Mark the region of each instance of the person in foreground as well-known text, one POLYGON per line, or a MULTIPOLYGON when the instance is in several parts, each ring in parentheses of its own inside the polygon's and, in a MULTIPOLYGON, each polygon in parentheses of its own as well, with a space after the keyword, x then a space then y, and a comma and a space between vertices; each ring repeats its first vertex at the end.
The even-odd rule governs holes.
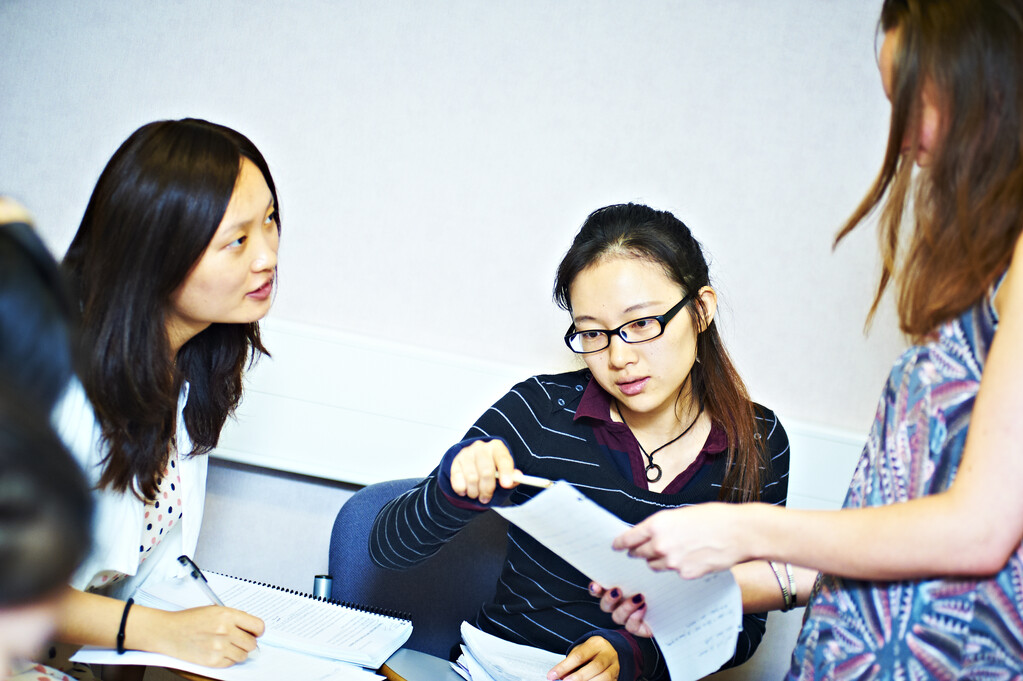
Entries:
MULTIPOLYGON (((422 562, 476 516, 497 504, 522 504, 539 491, 516 483, 520 473, 565 481, 628 523, 637 523, 661 508, 716 501, 784 504, 787 491, 789 442, 773 411, 752 402, 721 341, 715 321, 717 299, 701 247, 685 225, 669 213, 631 204, 607 206, 590 214, 558 268, 554 292, 557 303, 571 314, 572 323, 564 340, 585 362, 587 368, 563 374, 535 376, 517 385, 479 418, 463 440, 450 448, 437 468, 414 489, 383 507, 374 524, 369 547, 371 557, 381 567, 399 569, 422 562)), ((589 579, 511 524, 506 561, 493 602, 483 604, 475 623, 478 628, 513 642, 567 654, 548 674, 548 679, 601 680, 667 679, 667 669, 654 641, 634 637, 612 621, 589 592, 589 579)), ((765 614, 746 613, 731 666, 747 660, 765 632, 765 614)))
POLYGON ((37 654, 56 626, 67 581, 88 550, 91 498, 82 473, 50 426, 46 414, 30 407, 4 383, 0 388, 0 546, 0 679, 38 679, 41 674, 51 674, 43 678, 66 678, 38 664, 22 662, 37 654))
POLYGON ((270 308, 276 270, 279 229, 277 195, 265 159, 248 139, 232 129, 197 119, 153 122, 135 131, 120 147, 103 170, 63 263, 81 314, 82 381, 73 380, 53 413, 53 423, 95 488, 94 548, 73 578, 56 636, 61 642, 157 652, 208 666, 228 666, 245 659, 263 631, 263 621, 237 610, 216 606, 169 612, 132 605, 131 594, 145 582, 179 575, 178 555, 195 553, 203 509, 208 452, 216 445, 222 425, 241 397, 243 368, 264 352, 257 323, 270 308))
MULTIPOLYGON (((840 240, 880 205, 884 268, 874 307, 891 281, 895 283, 901 327, 916 343, 896 361, 879 404, 876 419, 852 481, 843 511, 830 512, 791 511, 753 504, 742 508, 712 505, 655 515, 619 537, 615 544, 661 568, 671 568, 690 578, 756 557, 787 561, 821 571, 793 657, 789 679, 1019 679, 1023 673, 1023 430, 1023 176, 1023 0, 885 0, 879 24, 884 36, 878 60, 884 89, 892 104, 890 136, 882 170, 870 193, 839 234, 840 240)), ((642 627, 642 614, 623 599, 606 598, 603 604, 634 632, 642 627)))
POLYGON ((34 656, 53 632, 68 579, 88 551, 92 503, 84 476, 50 426, 49 413, 72 375, 73 308, 57 264, 31 226, 29 214, 17 203, 0 195, 0 678, 35 678, 53 671, 36 664, 23 662, 34 656))

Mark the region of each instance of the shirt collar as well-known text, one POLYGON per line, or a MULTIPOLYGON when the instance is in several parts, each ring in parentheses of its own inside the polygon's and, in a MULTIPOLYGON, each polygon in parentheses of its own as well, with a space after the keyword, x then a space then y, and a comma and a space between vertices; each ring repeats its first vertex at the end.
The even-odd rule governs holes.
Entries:
POLYGON ((605 422, 612 422, 610 415, 610 410, 612 402, 612 398, 591 375, 576 410, 574 420, 584 417, 592 418, 605 422))
MULTIPOLYGON (((574 421, 583 418, 591 418, 606 423, 616 423, 610 416, 612 398, 591 375, 576 410, 574 421)), ((728 444, 727 432, 713 419, 712 426, 702 451, 707 454, 716 454, 726 451, 728 444)))

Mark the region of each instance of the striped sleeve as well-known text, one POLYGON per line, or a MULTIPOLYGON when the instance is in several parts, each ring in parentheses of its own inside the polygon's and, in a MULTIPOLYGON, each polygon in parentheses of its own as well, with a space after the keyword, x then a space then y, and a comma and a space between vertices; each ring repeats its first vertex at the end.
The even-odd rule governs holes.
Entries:
POLYGON ((464 526, 482 511, 465 508, 460 508, 450 503, 444 496, 437 482, 438 471, 434 470, 431 474, 413 488, 394 499, 383 507, 374 521, 369 540, 369 554, 375 564, 386 569, 405 569, 419 564, 434 554, 464 526))
POLYGON ((761 437, 766 438, 764 476, 761 491, 761 502, 781 506, 786 504, 789 476, 789 466, 790 458, 789 443, 786 431, 774 412, 762 407, 758 407, 757 422, 760 428, 761 437))
MULTIPOLYGON (((502 439, 510 450, 519 468, 528 472, 528 463, 536 446, 543 436, 543 426, 534 409, 550 402, 541 384, 534 378, 518 384, 480 417, 469 430, 463 440, 450 448, 438 468, 411 490, 391 501, 380 511, 371 530, 369 552, 375 564, 388 569, 404 569, 418 564, 433 555, 465 525, 489 507, 444 494, 447 472, 454 455, 470 442, 480 439, 502 439)), ((501 503, 506 496, 495 495, 491 503, 501 503)))

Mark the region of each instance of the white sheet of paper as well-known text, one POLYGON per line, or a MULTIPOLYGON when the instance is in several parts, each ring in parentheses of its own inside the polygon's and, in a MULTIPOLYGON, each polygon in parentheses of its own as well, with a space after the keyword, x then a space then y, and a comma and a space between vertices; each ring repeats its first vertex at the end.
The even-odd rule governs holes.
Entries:
POLYGON ((463 621, 460 630, 464 643, 463 650, 464 658, 460 658, 469 670, 473 681, 487 681, 491 679, 498 681, 533 681, 537 679, 545 679, 549 670, 562 660, 564 656, 534 647, 514 643, 489 634, 463 621), (484 673, 480 674, 475 664, 481 667, 484 673))
POLYGON ((120 656, 115 650, 85 647, 72 656, 72 661, 94 664, 140 665, 173 668, 224 681, 279 681, 283 679, 301 679, 305 681, 371 681, 385 678, 358 666, 334 660, 312 656, 271 646, 263 646, 256 655, 239 664, 225 668, 210 668, 155 653, 130 651, 120 656))
POLYGON ((712 673, 732 657, 742 622, 741 593, 730 572, 726 571, 693 580, 684 580, 676 572, 653 572, 643 560, 632 558, 611 548, 613 540, 630 526, 590 500, 569 484, 561 481, 521 505, 494 509, 593 580, 605 586, 619 586, 626 594, 643 593, 647 604, 646 619, 663 654, 672 679, 676 681, 692 681, 712 673))

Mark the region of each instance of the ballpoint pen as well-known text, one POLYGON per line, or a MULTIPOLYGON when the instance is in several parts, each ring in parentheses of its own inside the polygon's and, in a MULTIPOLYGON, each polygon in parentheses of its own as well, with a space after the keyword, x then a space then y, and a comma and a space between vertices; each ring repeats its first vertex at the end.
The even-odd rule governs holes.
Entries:
MULTIPOLYGON (((209 585, 208 582, 200 569, 193 560, 186 555, 182 555, 176 560, 188 569, 190 575, 204 592, 211 601, 216 605, 224 607, 225 605, 209 585)), ((247 652, 247 659, 255 660, 260 651, 258 645, 252 651, 247 652)))
POLYGON ((182 555, 177 558, 179 563, 188 568, 190 575, 213 603, 219 606, 225 605, 208 584, 208 582, 198 566, 186 555, 182 555))

